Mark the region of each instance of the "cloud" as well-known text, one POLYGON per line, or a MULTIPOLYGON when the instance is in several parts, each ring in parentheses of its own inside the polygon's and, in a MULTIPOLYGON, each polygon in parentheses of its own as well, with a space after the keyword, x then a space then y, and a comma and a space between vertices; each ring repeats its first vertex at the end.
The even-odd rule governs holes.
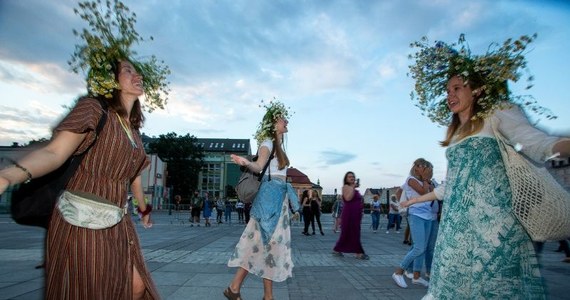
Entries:
POLYGON ((326 165, 336 165, 345 163, 354 160, 356 157, 356 155, 351 153, 346 152, 342 152, 335 150, 326 150, 320 152, 321 159, 320 160, 326 165))
POLYGON ((25 142, 42 137, 49 138, 53 127, 62 114, 62 110, 56 110, 36 102, 32 102, 31 107, 18 108, 0 105, 0 144, 7 145, 13 142, 25 142))

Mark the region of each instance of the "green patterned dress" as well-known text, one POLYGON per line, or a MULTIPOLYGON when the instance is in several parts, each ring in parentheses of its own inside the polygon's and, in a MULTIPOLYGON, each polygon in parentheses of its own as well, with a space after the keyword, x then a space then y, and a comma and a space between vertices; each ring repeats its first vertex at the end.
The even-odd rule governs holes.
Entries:
POLYGON ((511 211, 511 192, 497 143, 493 137, 473 136, 465 139, 447 149, 448 166, 442 219, 437 240, 428 295, 423 299, 545 299, 545 292, 532 241, 511 211))

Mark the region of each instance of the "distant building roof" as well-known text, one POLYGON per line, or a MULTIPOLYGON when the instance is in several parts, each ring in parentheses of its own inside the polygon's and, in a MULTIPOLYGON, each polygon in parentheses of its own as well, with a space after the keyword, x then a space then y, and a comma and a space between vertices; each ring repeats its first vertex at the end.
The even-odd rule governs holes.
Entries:
POLYGON ((213 152, 245 152, 250 153, 250 139, 238 139, 216 138, 197 138, 197 144, 203 147, 204 151, 213 152))
POLYGON ((288 180, 291 184, 295 183, 296 184, 307 184, 312 186, 313 185, 308 176, 303 173, 297 169, 292 167, 291 167, 287 169, 287 176, 289 180, 288 180))
MULTIPOLYGON (((207 152, 228 152, 251 153, 250 148, 250 139, 239 139, 217 138, 197 138, 196 144, 201 147, 207 152)), ((146 148, 149 143, 153 141, 155 138, 142 134, 141 138, 146 148)))

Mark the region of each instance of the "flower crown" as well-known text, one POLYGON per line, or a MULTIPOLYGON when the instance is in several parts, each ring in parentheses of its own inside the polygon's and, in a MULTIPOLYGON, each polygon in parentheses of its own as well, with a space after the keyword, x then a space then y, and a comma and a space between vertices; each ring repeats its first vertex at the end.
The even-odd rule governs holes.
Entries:
MULTIPOLYGON (((410 93, 413 102, 434 122, 444 126, 449 125, 452 114, 447 105, 446 97, 447 93, 447 81, 453 76, 460 75, 465 81, 472 80, 479 81, 481 85, 482 96, 476 101, 481 109, 473 118, 485 118, 495 110, 502 108, 509 103, 513 103, 525 106, 538 115, 547 114, 548 119, 556 118, 549 110, 538 105, 532 96, 512 96, 507 85, 508 80, 517 82, 520 78, 519 68, 529 74, 524 54, 527 47, 537 37, 536 33, 530 37, 525 35, 516 40, 507 39, 500 48, 497 43, 491 43, 485 55, 472 55, 464 35, 461 34, 457 43, 449 44, 440 41, 436 41, 434 46, 429 46, 427 37, 411 43, 410 47, 419 49, 416 53, 409 55, 409 58, 415 60, 415 64, 409 66, 410 71, 409 75, 415 80, 415 92, 410 93), (459 47, 458 51, 453 47, 459 47)), ((533 76, 528 74, 526 90, 532 87, 533 76)))
POLYGON ((263 107, 267 110, 261 122, 259 123, 258 128, 254 136, 258 143, 259 144, 268 139, 273 140, 275 131, 275 121, 280 118, 287 119, 292 115, 285 106, 282 102, 278 101, 275 98, 265 105, 263 99, 258 107, 263 107))
POLYGON ((88 70, 86 79, 89 93, 94 96, 100 95, 108 98, 112 98, 112 92, 120 88, 113 72, 113 65, 122 60, 129 60, 142 77, 143 87, 147 101, 145 107, 150 112, 157 108, 163 109, 166 103, 169 90, 166 76, 170 74, 168 66, 164 65, 164 61, 159 62, 154 55, 144 62, 135 61, 134 56, 138 54, 130 49, 132 44, 144 41, 135 30, 136 14, 130 12, 128 7, 118 0, 114 0, 112 5, 110 0, 106 0, 106 10, 103 15, 101 4, 101 0, 80 2, 78 5, 80 10, 75 7, 74 12, 89 24, 90 30, 84 28, 80 33, 73 29, 74 35, 83 39, 85 43, 75 46, 75 51, 68 63, 74 73, 88 70))

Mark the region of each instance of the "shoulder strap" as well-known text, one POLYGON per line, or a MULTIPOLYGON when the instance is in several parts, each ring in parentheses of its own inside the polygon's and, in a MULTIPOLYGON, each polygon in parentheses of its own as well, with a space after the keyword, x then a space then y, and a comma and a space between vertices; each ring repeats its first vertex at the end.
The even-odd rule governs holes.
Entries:
MULTIPOLYGON (((262 171, 258 177, 258 181, 261 181, 266 171, 267 170, 271 160, 274 158, 275 149, 272 149, 272 151, 262 171)), ((271 180, 271 175, 269 171, 269 180, 271 180)))

